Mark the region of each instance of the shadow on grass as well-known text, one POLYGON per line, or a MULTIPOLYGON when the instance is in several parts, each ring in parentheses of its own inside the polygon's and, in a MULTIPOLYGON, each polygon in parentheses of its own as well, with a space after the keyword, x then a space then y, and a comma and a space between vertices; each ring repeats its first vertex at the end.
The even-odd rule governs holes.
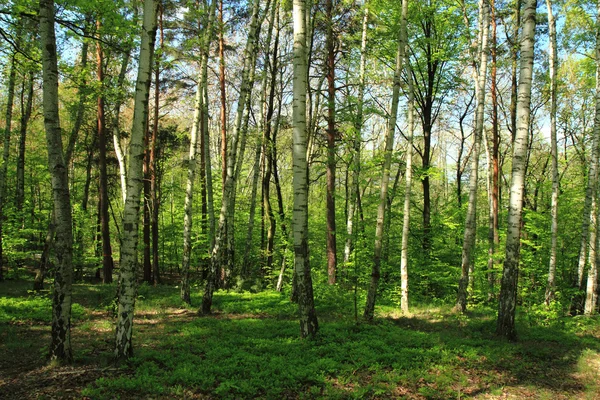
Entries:
MULTIPOLYGON (((140 287, 134 331, 135 357, 122 369, 115 369, 110 365, 114 335, 113 320, 110 305, 114 296, 114 286, 76 285, 74 297, 86 311, 72 323, 76 366, 48 369, 38 346, 49 340, 49 329, 45 321, 35 322, 25 315, 24 322, 0 326, 0 335, 10 340, 0 342, 1 377, 7 371, 9 379, 0 378, 0 398, 36 398, 22 389, 32 385, 38 395, 66 398, 86 396, 93 399, 114 398, 336 398, 407 398, 412 399, 499 398, 507 393, 517 398, 599 398, 597 367, 593 374, 582 372, 582 364, 598 358, 600 343, 592 334, 576 334, 572 326, 524 326, 521 321, 520 342, 508 343, 495 337, 493 312, 483 311, 463 316, 442 313, 417 315, 411 318, 380 318, 373 324, 356 324, 347 316, 352 314, 349 300, 340 294, 330 293, 316 299, 322 329, 315 340, 300 340, 295 305, 290 303, 286 295, 270 292, 253 294, 216 292, 214 302, 215 314, 205 317, 196 315, 201 293, 194 293, 193 307, 184 307, 179 300, 177 288, 168 287, 140 287), (10 368, 10 359, 30 352, 36 356, 18 369, 10 368)), ((596 319, 591 329, 597 334, 600 325, 596 319)))

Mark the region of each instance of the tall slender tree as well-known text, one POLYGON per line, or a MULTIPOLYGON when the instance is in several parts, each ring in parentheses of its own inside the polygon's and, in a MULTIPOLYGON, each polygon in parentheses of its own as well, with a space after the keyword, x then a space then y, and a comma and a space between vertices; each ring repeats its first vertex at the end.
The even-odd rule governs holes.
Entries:
POLYGON ((527 0, 525 4, 520 52, 521 57, 520 66, 517 108, 517 129, 514 143, 507 231, 505 258, 501 283, 497 324, 497 334, 511 340, 516 340, 515 318, 520 250, 520 243, 525 172, 527 155, 531 113, 531 95, 534 55, 536 16, 536 0, 527 0))
POLYGON ((43 74, 43 101, 44 123, 47 141, 49 169, 52 178, 53 210, 56 220, 56 241, 55 245, 56 265, 52 306, 52 340, 50 348, 50 358, 62 362, 72 362, 72 353, 70 336, 71 318, 72 288, 72 277, 73 273, 72 260, 73 243, 72 238, 72 218, 67 166, 64 161, 59 114, 58 79, 57 53, 55 31, 55 8, 53 0, 40 0, 39 7, 39 26, 40 30, 43 74))
POLYGON ((328 270, 328 284, 335 284, 336 279, 337 257, 336 223, 335 196, 336 152, 336 147, 335 143, 336 139, 335 102, 336 91, 335 82, 335 59, 336 57, 334 37, 333 0, 326 0, 325 6, 326 12, 326 50, 327 54, 326 71, 328 87, 327 120, 327 168, 326 172, 327 182, 326 209, 327 207, 327 248, 328 270))
MULTIPOLYGON (((104 53, 102 44, 99 40, 96 44, 97 70, 97 77, 100 88, 100 92, 97 99, 97 120, 99 181, 99 200, 100 224, 102 247, 103 279, 104 284, 113 282, 113 264, 112 249, 110 240, 108 184, 106 156, 106 119, 105 115, 104 80, 104 53)), ((101 21, 97 20, 97 32, 101 35, 102 28, 101 21)))
POLYGON ((401 265, 400 269, 401 275, 401 309, 403 313, 409 314, 409 306, 408 257, 408 246, 410 223, 411 195, 412 185, 412 163, 414 127, 414 85, 409 63, 407 63, 407 74, 409 95, 408 104, 408 126, 407 139, 406 162, 404 203, 403 212, 403 219, 401 245, 401 265))
POLYGON ((212 38, 214 23, 214 16, 216 0, 213 0, 210 5, 208 13, 205 31, 202 36, 200 68, 194 107, 194 118, 190 134, 190 144, 186 191, 184 207, 183 255, 182 268, 181 299, 191 305, 189 274, 191 252, 192 248, 191 241, 191 237, 193 221, 192 209, 194 193, 194 186, 196 171, 199 140, 202 133, 202 118, 204 102, 203 94, 206 81, 205 73, 207 72, 207 66, 212 38))
POLYGON ((395 69, 393 81, 392 97, 384 141, 385 145, 384 152, 384 159, 376 224, 374 252, 371 276, 364 313, 365 320, 372 321, 374 317, 374 312, 380 274, 380 269, 382 250, 384 221, 386 210, 386 204, 388 187, 390 176, 390 172, 392 153, 394 145, 394 137, 396 125, 402 72, 407 41, 407 24, 408 0, 402 0, 402 13, 400 23, 400 27, 397 40, 397 45, 395 69))
POLYGON ((293 168, 293 187, 294 201, 292 223, 294 250, 294 269, 296 277, 296 290, 300 321, 300 330, 302 338, 315 336, 318 330, 318 322, 314 304, 313 290, 309 255, 308 234, 308 179, 307 146, 306 104, 307 94, 307 13, 305 0, 293 0, 293 112, 292 121, 293 127, 292 134, 293 144, 292 148, 293 168))
POLYGON ((556 23, 553 15, 552 0, 546 0, 546 4, 548 13, 548 33, 549 37, 548 46, 550 82, 550 137, 551 143, 552 177, 551 214, 551 240, 548 278, 545 299, 547 306, 555 299, 556 281, 555 283, 557 250, 558 234, 558 210, 559 188, 558 156, 557 139, 557 123, 556 119, 557 113, 557 71, 558 65, 556 23))
MULTIPOLYGON (((598 165, 600 154, 600 0, 597 4, 596 37, 596 47, 595 51, 596 59, 596 88, 594 128, 594 138, 593 142, 596 147, 593 147, 591 165, 589 174, 588 187, 586 193, 586 206, 588 201, 588 195, 590 191, 592 199, 589 216, 584 213, 584 220, 589 219, 589 223, 592 227, 589 234, 589 265, 587 277, 586 294, 583 310, 585 315, 591 315, 596 311, 597 299, 598 295, 597 291, 598 279, 598 263, 600 256, 600 252, 597 246, 600 241, 600 235, 598 217, 600 217, 600 209, 597 178, 598 174, 598 165), (595 167, 593 172, 591 167, 595 167), (593 182, 589 181, 593 178, 593 182)), ((578 283, 581 290, 583 283, 582 272, 578 271, 578 283)), ((581 269, 581 259, 579 266, 581 269)))
POLYGON ((483 135, 484 123, 485 94, 486 88, 488 44, 489 12, 486 1, 479 0, 479 31, 472 57, 473 71, 473 78, 476 88, 477 103, 475 119, 475 131, 473 137, 473 146, 471 154, 472 162, 469 185, 469 198, 466 218, 462 252, 461 275, 459 280, 457 302, 456 309, 460 312, 465 312, 467 305, 467 292, 469 281, 469 277, 472 267, 475 247, 477 207, 477 197, 480 144, 483 135))
POLYGON ((133 353, 132 336, 136 286, 137 256, 137 251, 140 199, 143 178, 142 167, 144 150, 143 139, 146 131, 148 118, 148 102, 157 22, 158 0, 144 0, 143 25, 134 103, 134 112, 129 154, 129 163, 127 179, 127 195, 123 217, 121 233, 121 246, 118 307, 118 319, 116 329, 116 340, 115 357, 120 360, 131 357, 133 353))

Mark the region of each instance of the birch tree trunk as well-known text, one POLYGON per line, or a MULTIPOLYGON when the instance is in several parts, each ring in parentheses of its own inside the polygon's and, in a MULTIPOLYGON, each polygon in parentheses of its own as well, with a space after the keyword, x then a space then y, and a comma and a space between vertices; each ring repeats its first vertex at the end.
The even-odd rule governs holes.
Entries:
POLYGON ((350 260, 350 256, 353 249, 354 224, 356 211, 356 204, 359 194, 359 181, 361 161, 362 128, 363 124, 363 112, 365 85, 365 78, 366 52, 368 28, 369 8, 365 5, 362 28, 360 66, 359 67, 359 77, 357 101, 357 110, 355 120, 353 127, 353 144, 351 164, 352 171, 351 186, 349 190, 348 212, 346 224, 346 241, 344 251, 344 264, 348 264, 350 260))
POLYGON ((523 29, 520 50, 521 57, 517 107, 517 129, 514 142, 507 232, 505 258, 501 283, 496 334, 511 340, 516 340, 515 318, 520 250, 520 241, 524 185, 529 133, 532 79, 534 56, 536 16, 536 0, 526 0, 523 21, 523 29))
MULTIPOLYGON (((119 175, 121 187, 121 193, 123 204, 126 202, 127 189, 126 178, 126 162, 121 143, 120 124, 120 112, 123 101, 123 97, 120 92, 114 106, 114 113, 112 122, 113 136, 113 144, 119 168, 119 175)), ((120 70, 117 82, 117 87, 123 87, 124 85, 127 69, 131 55, 131 48, 127 48, 123 56, 120 68, 120 70)), ((138 9, 135 6, 134 9, 138 9)))
POLYGON ((314 304, 308 242, 308 179, 307 146, 306 106, 307 90, 307 67, 306 4, 305 0, 293 0, 293 122, 293 145, 292 149, 293 163, 293 186, 294 200, 292 224, 294 249, 294 267, 296 278, 297 301, 299 310, 301 337, 314 337, 318 330, 318 322, 314 304))
POLYGON ((149 91, 151 76, 157 20, 158 2, 154 0, 144 0, 143 26, 134 104, 134 112, 129 154, 129 164, 127 180, 127 196, 123 216, 123 227, 121 231, 121 250, 118 309, 118 319, 116 329, 116 339, 115 358, 119 360, 133 356, 132 338, 133 320, 136 290, 137 252, 140 199, 143 177, 142 168, 144 153, 143 141, 147 126, 149 91))
POLYGON ((479 0, 479 37, 477 43, 478 52, 473 55, 473 76, 476 88, 477 104, 475 120, 476 120, 475 131, 473 136, 472 163, 469 184, 469 194, 463 242, 461 266, 461 276, 459 280, 456 311, 465 313, 467 306, 467 291, 469 283, 469 276, 473 266, 473 254, 475 246, 476 230, 478 177, 480 145, 482 139, 484 126, 484 117, 487 65, 489 18, 489 11, 485 1, 479 0))
POLYGON ((407 40, 407 22, 408 0, 402 0, 402 12, 396 57, 396 62, 393 83, 393 90, 389 116, 385 136, 384 160, 378 209, 377 214, 373 263, 371 277, 364 313, 365 320, 372 321, 374 317, 374 312, 379 279, 382 250, 383 231, 388 187, 390 176, 391 158, 394 145, 394 138, 398 107, 402 71, 405 55, 405 51, 407 40))
MULTIPOLYGON (((597 295, 596 290, 597 282, 598 256, 597 241, 600 240, 597 230, 598 220, 600 216, 600 207, 598 193, 598 165, 600 154, 600 43, 600 0, 597 4, 596 37, 596 96, 593 145, 592 159, 590 162, 590 169, 588 177, 588 185, 586 192, 585 206, 589 203, 596 206, 590 206, 589 215, 585 213, 588 211, 584 208, 584 223, 592 224, 589 235, 589 249, 590 253, 585 302, 583 311, 585 315, 590 315, 594 313, 597 301, 597 295)), ((582 290, 584 270, 582 272, 581 250, 580 252, 578 276, 578 287, 582 290)))
POLYGON ((58 93, 58 74, 56 44, 54 24, 55 10, 53 0, 40 0, 39 19, 43 74, 43 102, 44 124, 47 139, 49 168, 51 176, 54 207, 53 208, 56 219, 56 237, 55 250, 57 259, 52 304, 52 340, 50 348, 50 359, 62 362, 72 362, 72 353, 70 337, 73 268, 72 263, 72 219, 67 166, 64 161, 59 114, 58 93))
POLYGON ((551 100, 550 119, 550 132, 551 148, 552 170, 551 220, 551 241, 548 280, 545 298, 546 306, 554 300, 556 285, 555 281, 558 226, 558 208, 559 186, 558 159, 556 118, 557 110, 557 67, 558 69, 557 49, 556 23, 554 19, 551 0, 546 0, 546 4, 548 12, 549 62, 551 100))
POLYGON ((414 125, 414 84, 409 64, 407 62, 408 72, 407 72, 409 87, 408 116, 407 149, 406 154, 405 193, 403 211, 403 223, 401 243, 401 264, 400 268, 401 276, 401 309, 404 314, 409 314, 408 277, 408 244, 410 224, 410 207, 412 183, 412 163, 413 147, 414 125))
POLYGON ((204 86, 206 79, 207 66, 213 32, 216 0, 213 0, 210 7, 206 29, 203 36, 202 53, 200 65, 200 73, 195 100, 194 114, 194 118, 190 134, 190 141, 189 158, 187 178, 186 193, 184 207, 183 255, 182 268, 181 295, 181 299, 191 305, 189 275, 191 248, 191 234, 193 223, 193 219, 192 210, 199 140, 200 136, 202 119, 201 117, 204 110, 204 101, 203 96, 204 86))

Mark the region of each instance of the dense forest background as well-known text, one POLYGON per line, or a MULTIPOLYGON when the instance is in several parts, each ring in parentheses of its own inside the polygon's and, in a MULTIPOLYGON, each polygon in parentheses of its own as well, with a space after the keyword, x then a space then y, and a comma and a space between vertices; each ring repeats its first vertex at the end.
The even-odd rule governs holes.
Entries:
POLYGON ((406 317, 421 305, 450 306, 459 314, 481 306, 497 311, 496 333, 513 340, 518 338, 515 313, 543 321, 598 312, 599 206, 600 104, 596 71, 600 71, 599 4, 586 0, 524 1, 250 0, 56 1, 11 0, 0 7, 0 121, 3 142, 0 175, 0 280, 15 280, 36 272, 30 288, 41 292, 52 282, 52 358, 71 361, 70 326, 73 282, 105 284, 114 295, 117 359, 133 355, 132 331, 135 300, 154 289, 138 284, 177 287, 182 301, 209 315, 215 291, 252 292, 280 291, 298 305, 302 337, 316 335, 319 328, 314 302, 336 287, 347 303, 339 307, 357 321, 371 321, 378 315, 374 306, 390 306, 406 317))

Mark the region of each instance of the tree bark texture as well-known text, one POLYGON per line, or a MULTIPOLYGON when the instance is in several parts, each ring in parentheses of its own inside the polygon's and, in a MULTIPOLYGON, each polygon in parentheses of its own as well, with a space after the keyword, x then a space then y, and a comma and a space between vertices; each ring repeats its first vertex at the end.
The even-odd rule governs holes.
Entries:
POLYGON ((308 179, 307 146, 306 104, 307 92, 307 65, 306 4, 305 0, 293 0, 293 7, 293 138, 292 154, 293 162, 293 195, 294 200, 292 222, 294 253, 294 267, 296 279, 296 288, 299 312, 301 337, 314 337, 318 330, 318 322, 314 302, 309 253, 308 236, 308 179))
POLYGON ((144 156, 144 136, 147 130, 148 114, 148 104, 157 20, 158 1, 154 0, 145 0, 144 4, 142 36, 134 102, 134 111, 133 122, 128 159, 129 163, 127 179, 127 196, 123 216, 123 227, 121 231, 121 246, 118 307, 118 317, 116 329, 116 339, 115 358, 120 359, 130 358, 133 354, 132 338, 133 326, 133 319, 136 291, 137 252, 140 200, 143 177, 142 167, 144 156))
POLYGON ((518 273, 520 253, 520 242, 525 173, 530 123, 531 94, 534 54, 536 15, 536 0, 526 0, 523 21, 523 29, 520 50, 521 57, 517 106, 517 129, 514 143, 509 205, 505 258, 501 283, 496 334, 511 340, 516 340, 515 318, 518 284, 518 273))
POLYGON ((55 245, 56 261, 56 268, 52 304, 52 340, 50 348, 50 359, 63 362, 72 362, 72 353, 70 336, 72 291, 72 252, 73 248, 72 237, 72 219, 67 166, 64 161, 59 114, 58 91, 58 73, 56 43, 54 23, 55 19, 55 9, 53 0, 40 0, 39 23, 40 29, 43 75, 43 103, 44 123, 48 148, 48 159, 51 178, 54 207, 53 208, 56 219, 56 241, 55 245))

